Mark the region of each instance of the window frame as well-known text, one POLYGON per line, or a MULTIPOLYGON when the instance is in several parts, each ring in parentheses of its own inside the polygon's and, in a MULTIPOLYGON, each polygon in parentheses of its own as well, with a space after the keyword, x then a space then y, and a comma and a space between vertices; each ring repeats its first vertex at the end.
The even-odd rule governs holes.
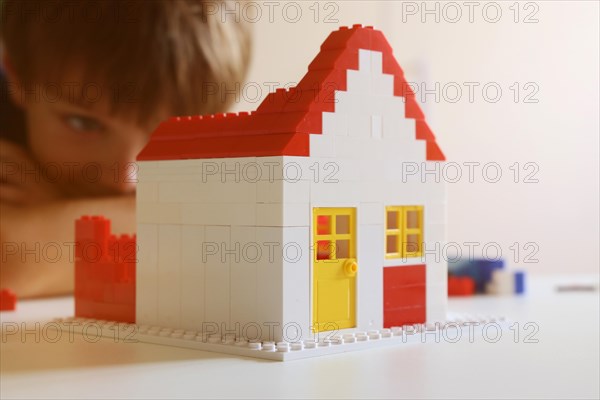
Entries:
POLYGON ((423 247, 424 231, 423 220, 424 206, 409 205, 403 206, 385 206, 384 251, 385 259, 391 259, 421 257, 423 254, 423 247), (408 228, 408 212, 417 212, 417 228, 408 228), (416 235, 418 248, 416 251, 408 251, 408 245, 409 244, 408 237, 409 235, 416 235), (388 252, 388 241, 390 237, 395 237, 395 246, 398 252, 388 252), (390 224, 389 214, 396 212, 396 219, 395 224, 390 224), (390 225, 398 227, 396 228, 390 228, 390 225))

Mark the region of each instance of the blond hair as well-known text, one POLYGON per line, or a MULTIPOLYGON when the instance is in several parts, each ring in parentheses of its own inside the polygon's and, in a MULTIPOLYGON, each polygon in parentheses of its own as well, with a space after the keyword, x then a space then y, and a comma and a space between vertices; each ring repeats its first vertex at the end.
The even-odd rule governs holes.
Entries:
MULTIPOLYGON (((223 20, 222 14, 207 12, 208 7, 231 7, 230 1, 170 0, 132 1, 107 0, 90 2, 83 1, 3 0, 2 5, 2 26, 1 31, 6 60, 20 83, 25 86, 55 81, 75 80, 83 85, 94 81, 110 95, 107 99, 112 112, 134 118, 143 125, 159 111, 165 110, 169 115, 190 115, 222 112, 226 110, 234 97, 224 95, 239 87, 246 74, 251 52, 250 25, 241 18, 223 20)), ((89 102, 73 84, 78 95, 73 101, 89 102)))

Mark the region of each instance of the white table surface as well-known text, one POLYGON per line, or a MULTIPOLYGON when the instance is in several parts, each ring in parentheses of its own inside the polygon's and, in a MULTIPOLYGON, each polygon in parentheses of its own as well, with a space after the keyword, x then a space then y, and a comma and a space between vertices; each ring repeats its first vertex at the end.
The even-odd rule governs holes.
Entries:
POLYGON ((505 329, 499 342, 489 343, 479 333, 471 344, 466 334, 458 343, 428 341, 424 344, 419 343, 281 363, 142 343, 117 343, 104 339, 92 344, 77 334, 72 341, 65 333, 58 342, 50 342, 52 331, 42 331, 38 344, 35 335, 6 334, 10 329, 21 328, 21 322, 48 321, 54 317, 72 315, 73 298, 65 298, 19 302, 17 312, 0 313, 3 331, 0 347, 0 398, 171 398, 175 397, 326 398, 400 398, 504 398, 513 397, 598 398, 600 373, 599 330, 600 301, 598 292, 558 293, 554 287, 559 283, 599 282, 597 277, 531 279, 526 296, 454 298, 449 301, 449 311, 488 315, 502 315, 519 324, 520 336, 516 344, 513 330, 505 329), (536 323, 540 330, 532 337, 539 343, 525 343, 525 334, 534 332, 523 328, 527 322, 536 323))

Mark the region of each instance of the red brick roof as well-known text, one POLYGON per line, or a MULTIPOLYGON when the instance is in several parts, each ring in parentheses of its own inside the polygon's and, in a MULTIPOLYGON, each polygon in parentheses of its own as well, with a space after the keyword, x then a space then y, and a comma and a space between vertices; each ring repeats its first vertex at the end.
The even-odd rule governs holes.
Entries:
POLYGON ((394 95, 404 97, 406 106, 405 116, 417 120, 416 139, 426 141, 426 160, 445 160, 444 156, 437 144, 411 89, 404 78, 404 73, 394 57, 390 46, 382 33, 369 27, 357 25, 350 28, 343 27, 331 33, 322 45, 320 52, 311 63, 306 74, 295 88, 279 89, 269 94, 254 112, 219 114, 200 116, 173 117, 160 124, 153 134, 150 141, 138 156, 138 160, 163 160, 286 155, 293 156, 310 156, 309 134, 322 134, 322 112, 335 112, 334 91, 346 91, 347 69, 359 70, 359 49, 382 52, 383 72, 394 76, 394 95))

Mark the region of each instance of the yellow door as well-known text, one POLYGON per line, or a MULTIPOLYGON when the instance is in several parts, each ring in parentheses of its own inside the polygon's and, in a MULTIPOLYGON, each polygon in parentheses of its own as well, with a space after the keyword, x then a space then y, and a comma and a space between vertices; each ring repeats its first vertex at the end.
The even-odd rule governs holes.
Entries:
POLYGON ((313 232, 314 256, 313 263, 314 267, 313 276, 313 328, 316 332, 356 327, 356 281, 357 273, 356 250, 356 213, 355 208, 313 208, 313 232))

